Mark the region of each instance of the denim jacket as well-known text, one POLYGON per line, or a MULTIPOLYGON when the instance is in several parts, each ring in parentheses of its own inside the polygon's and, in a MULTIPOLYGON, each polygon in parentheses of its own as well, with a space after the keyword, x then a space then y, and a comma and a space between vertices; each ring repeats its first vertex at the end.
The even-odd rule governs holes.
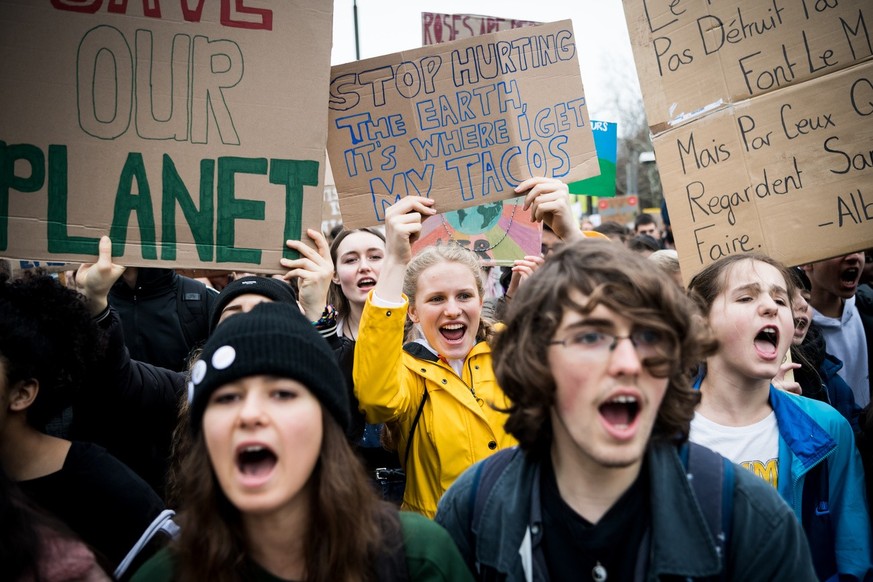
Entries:
MULTIPOLYGON (((478 531, 472 531, 472 510, 476 484, 476 465, 465 471, 449 489, 440 501, 436 519, 451 535, 477 579, 526 582, 550 580, 542 548, 542 527, 540 489, 540 464, 520 452, 512 458, 503 474, 498 477, 484 502, 478 531)), ((657 580, 676 576, 682 579, 717 579, 722 569, 722 563, 675 446, 662 442, 651 442, 647 450, 652 516, 648 538, 649 548, 628 548, 628 559, 641 555, 646 562, 640 580, 657 580)), ((768 484, 750 473, 737 469, 735 476, 732 519, 727 564, 729 579, 798 582, 815 579, 808 547, 801 528, 787 506, 768 484)))

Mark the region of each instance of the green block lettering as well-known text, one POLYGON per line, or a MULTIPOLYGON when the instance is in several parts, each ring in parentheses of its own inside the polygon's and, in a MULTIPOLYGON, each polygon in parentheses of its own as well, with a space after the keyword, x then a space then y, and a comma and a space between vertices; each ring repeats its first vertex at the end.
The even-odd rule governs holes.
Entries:
MULTIPOLYGON (((303 186, 317 186, 319 163, 315 161, 305 160, 270 159, 270 183, 285 185, 285 221, 284 234, 285 240, 300 240, 302 235, 303 186)), ((283 258, 296 259, 299 253, 288 248, 283 243, 283 258)))
POLYGON ((35 192, 41 188, 45 181, 45 158, 43 153, 38 147, 28 144, 16 144, 7 146, 5 142, 0 141, 0 251, 6 250, 8 246, 9 189, 13 189, 23 193, 35 192), (30 176, 25 178, 14 175, 16 160, 26 160, 30 167, 30 176))
POLYGON ((143 160, 141 153, 129 153, 120 177, 116 196, 110 235, 113 247, 112 256, 122 256, 124 252, 130 214, 136 212, 140 234, 142 258, 157 260, 156 230, 152 202, 143 160), (136 180, 138 194, 133 194, 133 183, 136 180))
POLYGON ((68 236, 68 217, 67 213, 68 203, 68 172, 67 147, 59 145, 50 145, 48 151, 48 211, 47 248, 50 253, 79 254, 97 256, 99 239, 90 237, 68 236))
POLYGON ((171 158, 164 153, 162 172, 163 193, 162 198, 162 233, 161 256, 162 260, 176 260, 176 203, 177 201, 191 230, 200 261, 213 261, 213 228, 214 206, 213 200, 215 161, 208 159, 200 160, 200 202, 198 211, 171 158))
POLYGON ((254 159, 235 157, 220 157, 218 163, 216 248, 216 262, 236 262, 254 264, 261 264, 261 250, 257 249, 235 248, 235 220, 244 219, 264 221, 265 216, 265 202, 235 198, 235 174, 241 173, 266 175, 268 163, 265 158, 254 159))

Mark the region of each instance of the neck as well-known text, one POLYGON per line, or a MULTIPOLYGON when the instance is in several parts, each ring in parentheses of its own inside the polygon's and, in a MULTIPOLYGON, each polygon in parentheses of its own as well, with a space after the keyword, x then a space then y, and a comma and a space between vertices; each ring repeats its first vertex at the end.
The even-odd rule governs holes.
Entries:
POLYGON ((63 467, 72 442, 44 434, 29 426, 23 417, 9 417, 7 424, 0 433, 0 464, 13 481, 24 481, 38 478, 57 472, 63 467))
POLYGON ((575 445, 563 442, 556 431, 551 451, 551 458, 560 495, 563 500, 578 514, 590 522, 596 524, 633 484, 639 475, 642 465, 642 459, 624 467, 606 467, 581 454, 575 445))
POLYGON ((349 313, 346 314, 344 318, 345 333, 347 332, 351 339, 356 340, 358 335, 359 326, 361 319, 364 306, 364 302, 359 304, 350 302, 350 306, 349 313))
POLYGON ((770 379, 752 379, 738 376, 732 368, 717 358, 711 358, 707 363, 707 374, 701 385, 701 402, 697 408, 698 412, 711 421, 726 426, 748 426, 765 418, 772 410, 769 401, 769 393, 770 379))
POLYGON ((243 527, 250 557, 265 570, 280 578, 291 580, 303 580, 306 574, 306 560, 304 552, 304 540, 308 537, 309 509, 310 496, 301 494, 286 507, 280 510, 256 514, 243 514, 243 527))
POLYGON ((810 293, 809 303, 820 313, 824 316, 837 319, 841 318, 845 301, 840 296, 818 289, 813 289, 810 293))

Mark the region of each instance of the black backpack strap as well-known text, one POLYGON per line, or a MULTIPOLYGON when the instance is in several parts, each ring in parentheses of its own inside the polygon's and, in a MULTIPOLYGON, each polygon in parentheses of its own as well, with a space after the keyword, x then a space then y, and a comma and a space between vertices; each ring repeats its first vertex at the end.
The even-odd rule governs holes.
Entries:
POLYGON ((415 416, 412 424, 407 442, 407 445, 404 458, 403 468, 406 472, 408 459, 412 448, 413 438, 417 425, 419 422, 425 403, 428 398, 428 392, 425 387, 424 392, 415 416))
MULTIPOLYGON (((522 453, 518 447, 512 447, 495 453, 478 464, 473 477, 473 483, 471 487, 468 502, 469 506, 468 513, 471 517, 471 526, 470 531, 474 533, 473 537, 474 543, 471 554, 476 555, 475 544, 476 534, 479 530, 485 503, 498 478, 502 475, 515 455, 522 453)), ((479 565, 477 561, 476 566, 478 571, 479 565)))
POLYGON ((722 562, 721 579, 727 579, 727 562, 729 553, 730 529, 733 505, 734 476, 734 465, 726 458, 702 446, 689 442, 687 447, 683 447, 682 455, 689 477, 689 481, 705 520, 715 541, 717 550, 722 562))
POLYGON ((177 297, 177 311, 185 342, 189 350, 193 348, 200 341, 204 340, 208 334, 209 310, 207 300, 207 294, 209 290, 205 285, 193 279, 179 275, 175 277, 177 297))

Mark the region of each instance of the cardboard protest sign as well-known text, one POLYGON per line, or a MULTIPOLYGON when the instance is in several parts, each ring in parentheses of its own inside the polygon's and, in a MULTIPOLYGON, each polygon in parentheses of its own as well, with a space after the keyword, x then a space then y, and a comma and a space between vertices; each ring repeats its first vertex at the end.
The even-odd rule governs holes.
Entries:
POLYGON ((96 256, 99 235, 111 235, 116 262, 128 265, 220 268, 267 272, 278 270, 286 239, 299 239, 302 226, 320 226, 333 3, 327 0, 172 2, 31 1, 0 0, 0 37, 3 47, 0 75, 7 87, 0 95, 0 256, 85 262, 96 256))
POLYGON ((345 226, 352 228, 383 223, 385 208, 408 194, 434 198, 439 213, 515 197, 514 186, 530 176, 544 176, 572 181, 596 175, 598 168, 579 68, 575 37, 569 20, 438 45, 333 67, 331 73, 328 148, 345 226))
POLYGON ((709 263, 728 254, 759 250, 789 265, 801 264, 873 246, 873 36, 873 4, 866 0, 736 1, 716 4, 703 0, 625 1, 625 10, 662 181, 685 280, 709 263))
POLYGON ((497 32, 538 25, 539 22, 478 15, 422 12, 422 45, 426 46, 497 32))
POLYGON ((639 198, 634 195, 624 195, 598 200, 598 212, 602 223, 605 222, 615 222, 626 226, 630 223, 633 223, 639 213, 639 198))
POLYGON ((617 136, 617 123, 592 120, 591 124, 598 160, 600 175, 568 184, 570 194, 577 195, 585 195, 599 197, 614 197, 616 193, 617 136))

